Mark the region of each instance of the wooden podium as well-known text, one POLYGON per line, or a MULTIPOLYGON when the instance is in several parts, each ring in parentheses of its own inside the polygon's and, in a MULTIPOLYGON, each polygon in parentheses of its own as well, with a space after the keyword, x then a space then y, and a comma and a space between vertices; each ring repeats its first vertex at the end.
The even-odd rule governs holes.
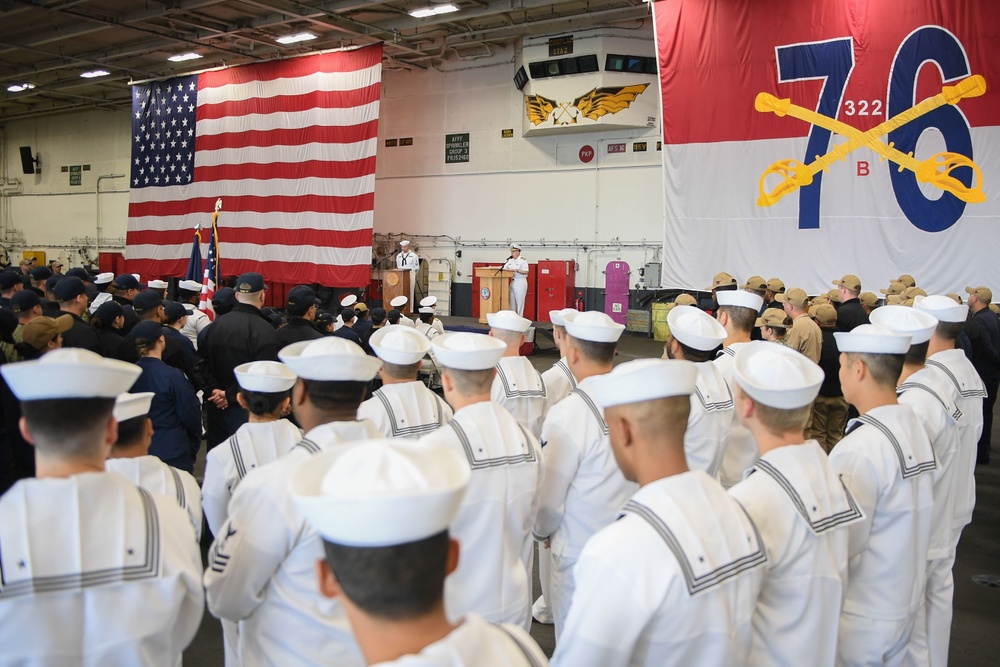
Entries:
POLYGON ((476 269, 475 274, 480 281, 480 287, 479 294, 475 296, 480 300, 480 323, 487 323, 487 314, 510 308, 509 297, 509 288, 514 272, 507 270, 499 270, 495 268, 485 267, 476 269))
MULTIPOLYGON (((403 296, 410 297, 410 291, 411 271, 408 269, 386 269, 381 271, 382 290, 383 300, 383 308, 387 311, 394 309, 390 302, 395 298, 399 296, 403 296)), ((408 303, 406 307, 407 312, 415 312, 414 308, 414 304, 408 303)))

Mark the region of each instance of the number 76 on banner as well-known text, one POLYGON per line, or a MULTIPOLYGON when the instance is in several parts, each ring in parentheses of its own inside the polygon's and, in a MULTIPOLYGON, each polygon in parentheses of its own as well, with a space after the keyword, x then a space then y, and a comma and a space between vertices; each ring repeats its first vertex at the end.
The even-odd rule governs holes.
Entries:
POLYGON ((909 221, 924 232, 945 231, 961 218, 967 203, 983 203, 982 173, 973 160, 971 135, 967 119, 954 107, 961 99, 983 95, 987 84, 981 76, 971 76, 964 47, 952 33, 938 26, 923 26, 906 37, 898 48, 891 69, 887 106, 889 119, 865 133, 836 119, 847 82, 854 66, 853 38, 846 38, 776 47, 778 78, 780 83, 809 79, 825 79, 815 112, 764 92, 754 101, 757 111, 791 116, 811 124, 805 161, 782 160, 770 166, 761 176, 759 206, 770 206, 797 189, 799 193, 799 229, 818 229, 823 171, 864 145, 892 163, 889 172, 896 201, 909 221), (929 61, 938 65, 944 80, 955 84, 943 88, 941 93, 914 105, 916 81, 921 65, 929 61), (922 131, 934 127, 941 133, 948 150, 921 162, 912 156, 922 131), (920 182, 931 183, 945 193, 937 200, 925 198, 919 187, 920 182), (829 151, 831 132, 848 139, 829 151), (781 180, 769 191, 765 181, 776 175, 781 180), (888 135, 887 144, 879 139, 888 135))

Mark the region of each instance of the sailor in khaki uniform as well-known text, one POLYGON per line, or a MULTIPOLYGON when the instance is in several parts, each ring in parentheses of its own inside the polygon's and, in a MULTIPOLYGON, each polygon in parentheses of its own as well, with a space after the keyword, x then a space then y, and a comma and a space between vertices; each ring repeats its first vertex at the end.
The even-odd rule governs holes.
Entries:
POLYGON ((130 388, 142 371, 136 366, 77 348, 51 350, 39 360, 4 365, 0 371, 16 397, 22 401, 22 434, 34 445, 37 477, 20 480, 0 498, 0 568, 4 574, 0 597, 0 641, 5 665, 176 665, 199 628, 204 607, 200 553, 189 518, 173 498, 153 495, 103 467, 116 437, 117 424, 113 416, 115 397, 130 388))
POLYGON ((503 356, 497 364, 491 391, 491 399, 503 406, 526 428, 538 438, 541 434, 541 429, 547 405, 546 388, 541 376, 528 359, 520 355, 520 348, 525 339, 525 333, 531 325, 531 321, 510 310, 503 310, 487 315, 491 336, 503 342, 506 347, 503 356))
POLYGON ((598 531, 586 544, 575 567, 576 589, 564 630, 558 642, 552 664, 573 667, 744 665, 751 642, 751 621, 767 558, 758 531, 742 507, 702 470, 689 470, 685 457, 684 431, 698 372, 690 361, 645 359, 622 364, 612 372, 592 379, 596 400, 603 405, 614 456, 625 476, 641 486, 624 506, 618 520, 598 531))
MULTIPOLYGON (((721 371, 711 361, 714 351, 727 337, 726 331, 718 322, 696 307, 683 305, 672 308, 667 317, 671 338, 665 345, 667 358, 688 360, 696 363, 698 378, 695 389, 690 399, 692 404, 685 434, 686 460, 692 469, 704 470, 710 476, 718 478, 733 420, 733 407, 732 394, 721 371)), ((718 291, 717 296, 725 293, 718 291)))
POLYGON ((401 295, 396 297, 395 297, 390 301, 390 305, 401 313, 399 324, 411 327, 416 326, 413 320, 405 316, 402 309, 409 301, 408 297, 401 295))
POLYGON ((808 315, 809 300, 805 291, 800 288, 790 288, 785 293, 776 295, 777 301, 781 302, 785 312, 792 321, 791 325, 785 338, 785 343, 790 347, 799 351, 815 363, 819 362, 822 343, 822 333, 818 326, 808 315))
POLYGON ((747 665, 796 667, 806 665, 831 667, 835 664, 838 629, 846 582, 850 525, 862 519, 862 511, 829 464, 825 450, 814 440, 805 440, 805 426, 825 373, 814 363, 792 349, 761 341, 747 344, 734 356, 735 408, 742 423, 754 434, 762 455, 745 480, 732 487, 729 492, 744 507, 759 530, 768 555, 763 584, 753 616, 753 643, 747 665))
POLYGON ((323 540, 323 555, 317 566, 319 594, 342 601, 367 665, 420 667, 541 667, 547 664, 544 654, 525 630, 513 625, 494 625, 471 613, 453 621, 446 616, 443 595, 445 579, 468 554, 449 531, 471 476, 465 456, 446 446, 395 439, 346 444, 337 450, 322 453, 299 468, 291 484, 302 512, 323 540))
MULTIPOLYGON (((750 343, 751 336, 757 316, 763 305, 762 297, 748 291, 720 291, 715 295, 720 306, 715 316, 726 332, 723 348, 712 362, 722 374, 732 393, 733 386, 733 364, 737 352, 750 343)), ((759 455, 754 437, 747 427, 741 424, 734 410, 719 475, 719 479, 723 487, 728 489, 742 480, 745 472, 753 465, 759 455)))
POLYGON ((240 389, 236 397, 241 406, 248 410, 249 422, 241 426, 233 436, 208 452, 203 485, 203 501, 206 518, 213 535, 217 535, 228 515, 229 502, 236 487, 249 472, 276 460, 292 449, 301 438, 302 432, 290 421, 282 418, 289 408, 292 388, 297 378, 294 372, 281 362, 260 361, 239 365, 233 371, 240 389))
POLYGON ((933 504, 933 475, 936 465, 931 445, 911 406, 897 403, 896 386, 911 339, 909 335, 897 335, 878 325, 869 324, 834 334, 841 354, 840 378, 845 399, 857 408, 861 416, 848 424, 847 433, 829 455, 829 460, 864 513, 864 519, 850 526, 849 566, 846 594, 840 622, 837 665, 902 665, 919 609, 924 601, 933 504))
POLYGON ((952 603, 954 588, 952 569, 955 558, 953 535, 955 464, 961 438, 956 420, 962 415, 956 403, 957 393, 953 385, 925 366, 926 354, 930 341, 939 321, 931 314, 909 307, 889 305, 872 312, 871 323, 884 326, 895 333, 911 335, 911 343, 897 389, 899 403, 911 405, 929 439, 938 465, 932 476, 934 500, 928 561, 926 600, 922 607, 910 641, 908 663, 916 665, 947 665, 952 617, 952 603))
POLYGON ((168 465, 159 458, 148 454, 154 428, 148 415, 154 394, 150 391, 136 394, 123 393, 117 397, 114 410, 114 415, 119 424, 118 437, 105 464, 105 469, 119 474, 137 486, 151 493, 176 499, 178 505, 188 513, 198 541, 200 541, 202 529, 202 492, 197 482, 191 474, 168 465))
POLYGON ((548 602, 554 616, 556 637, 558 641, 573 594, 573 567, 584 545, 593 534, 614 520, 622 506, 636 489, 635 484, 626 480, 617 464, 611 451, 607 426, 601 409, 592 395, 592 381, 596 376, 610 372, 618 340, 625 327, 601 312, 589 311, 564 316, 567 335, 564 341, 567 363, 579 383, 576 390, 549 410, 542 428, 542 445, 544 472, 542 496, 534 529, 535 537, 551 549, 552 564, 548 602))
POLYGON ((489 398, 497 364, 506 347, 502 341, 482 334, 457 332, 436 337, 433 342, 433 353, 442 372, 442 386, 447 400, 455 409, 454 418, 438 431, 420 440, 422 444, 448 447, 465 458, 472 472, 471 480, 457 516, 451 523, 451 534, 463 545, 464 559, 446 582, 445 597, 449 619, 472 611, 490 622, 512 623, 530 630, 531 578, 533 544, 532 529, 537 511, 542 475, 541 454, 537 439, 503 407, 489 398))
POLYGON ((338 450, 344 443, 383 437, 371 422, 355 420, 367 386, 382 363, 351 342, 334 336, 288 345, 278 356, 299 377, 292 391, 292 408, 306 436, 285 456, 248 474, 238 486, 230 502, 230 512, 209 552, 205 583, 209 609, 218 617, 239 622, 239 658, 242 665, 336 665, 340 667, 359 667, 364 663, 339 601, 318 599, 315 589, 315 562, 322 557, 322 542, 291 497, 291 477, 297 468, 321 452, 338 450))
POLYGON ((379 329, 372 335, 369 343, 375 353, 384 362, 379 372, 383 385, 359 407, 358 414, 359 419, 370 420, 385 437, 402 437, 417 439, 435 431, 452 418, 453 410, 443 399, 417 379, 422 360, 431 349, 430 340, 410 326, 390 325, 379 329))

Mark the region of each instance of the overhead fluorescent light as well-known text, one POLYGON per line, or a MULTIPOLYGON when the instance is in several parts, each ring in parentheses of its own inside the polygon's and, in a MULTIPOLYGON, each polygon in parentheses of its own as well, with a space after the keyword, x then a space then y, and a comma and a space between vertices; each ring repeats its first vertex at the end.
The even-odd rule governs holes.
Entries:
POLYGON ((7 90, 14 93, 21 92, 32 89, 36 87, 33 83, 27 82, 21 84, 16 84, 8 86, 7 90))
POLYGON ((450 13, 459 11, 459 8, 451 4, 443 4, 410 11, 409 14, 416 18, 423 18, 441 14, 450 13))
POLYGON ((168 60, 174 62, 181 62, 189 60, 198 59, 204 57, 200 54, 192 52, 189 53, 180 54, 169 57, 168 60))
POLYGON ((109 75, 109 71, 97 69, 79 74, 83 78, 95 78, 109 75))
POLYGON ((304 32, 275 38, 278 43, 286 45, 316 39, 317 36, 308 32, 304 32))

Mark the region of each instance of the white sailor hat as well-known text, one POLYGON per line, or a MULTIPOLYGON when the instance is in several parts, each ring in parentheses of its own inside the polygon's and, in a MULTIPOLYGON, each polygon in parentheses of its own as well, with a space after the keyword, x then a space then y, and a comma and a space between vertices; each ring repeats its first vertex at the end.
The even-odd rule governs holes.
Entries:
POLYGON ((549 311, 549 318, 553 325, 565 327, 565 315, 568 313, 578 312, 576 309, 567 308, 559 310, 553 310, 549 311))
POLYGON ((694 392, 697 375, 697 367, 692 362, 680 360, 640 359, 618 365, 612 372, 594 377, 592 387, 598 404, 607 407, 677 396, 689 396, 694 392))
POLYGON ((131 274, 135 279, 135 280, 141 284, 142 282, 141 275, 137 273, 133 273, 131 274))
POLYGON ((396 324, 382 327, 372 334, 369 343, 372 349, 379 358, 388 363, 400 365, 414 364, 421 360, 431 349, 430 339, 413 328, 396 324))
POLYGON ((395 297, 390 301, 390 305, 395 308, 399 308, 405 305, 408 301, 408 296, 400 295, 395 297))
POLYGON ((192 280, 183 280, 178 283, 178 287, 183 290, 195 292, 199 292, 202 291, 202 284, 196 281, 192 280))
POLYGON ((922 296, 917 295, 914 299, 914 309, 931 314, 940 321, 953 323, 966 321, 968 313, 967 307, 947 296, 940 295, 922 296))
POLYGON ((112 295, 107 292, 103 292, 97 294, 94 299, 89 308, 90 314, 96 313, 97 309, 104 303, 113 299, 112 295))
POLYGON ((426 307, 431 307, 435 306, 438 301, 438 297, 433 295, 424 297, 420 300, 419 305, 426 307))
POLYGON ((147 284, 149 288, 158 290, 162 289, 166 289, 170 286, 166 281, 156 279, 148 282, 147 284))
POLYGON ((506 351, 506 344, 498 339, 484 334, 464 332, 453 332, 434 337, 431 341, 434 357, 439 365, 456 370, 485 370, 495 367, 506 351))
POLYGON ((490 327, 522 333, 526 332, 531 325, 531 321, 510 310, 501 310, 496 312, 487 314, 487 320, 490 327))
POLYGON ((569 335, 578 339, 601 343, 616 343, 625 329, 624 325, 614 322, 607 314, 598 311, 572 312, 563 311, 564 327, 569 335))
POLYGON ((890 329, 874 324, 866 324, 855 327, 851 332, 834 332, 838 350, 842 353, 905 354, 909 349, 911 342, 911 335, 894 334, 890 329))
POLYGON ((932 314, 906 306, 898 305, 888 305, 873 310, 870 316, 871 323, 882 326, 897 334, 907 334, 911 336, 911 345, 915 345, 929 341, 937 327, 938 319, 932 314))
POLYGON ((736 383, 754 400, 766 406, 781 409, 793 409, 803 407, 814 401, 825 376, 824 371, 807 357, 790 347, 765 341, 754 341, 740 348, 734 357, 734 375, 736 383))
POLYGON ((755 312, 759 311, 763 304, 763 300, 761 296, 744 290, 732 290, 730 291, 722 291, 716 292, 716 300, 720 306, 741 307, 750 309, 755 312))
POLYGON ((257 361, 242 364, 234 368, 234 372, 237 382, 241 388, 247 391, 253 391, 267 393, 278 393, 290 390, 295 384, 297 376, 288 366, 282 363, 273 361, 257 361))
MULTIPOLYGON (((715 349, 726 339, 727 334, 723 326, 703 311, 693 306, 680 305, 671 309, 667 316, 668 327, 672 336, 681 343, 697 350, 708 351, 715 349)), ((726 292, 717 292, 716 297, 726 292)))
POLYGON ((355 343, 339 337, 326 337, 320 339, 297 342, 285 347, 278 353, 279 359, 301 378, 318 381, 354 381, 367 382, 374 378, 382 364, 378 358, 368 355, 355 343))
POLYGON ((22 401, 73 398, 115 398, 120 394, 129 390, 142 372, 141 367, 131 363, 104 358, 93 352, 80 348, 59 348, 46 353, 41 359, 2 365, 0 370, 14 394, 22 401))
POLYGON ((155 392, 143 392, 141 393, 122 393, 117 396, 113 412, 115 419, 120 422, 139 417, 148 415, 152 399, 155 395, 155 392))
POLYGON ((433 314, 437 311, 432 307, 427 306, 425 307, 420 307, 418 310, 419 313, 426 314, 433 314))
POLYGON ((345 308, 352 306, 358 301, 357 295, 353 294, 349 294, 340 300, 340 305, 345 308))
POLYGON ((410 241, 404 239, 399 242, 399 245, 404 248, 409 246, 410 245, 410 241))
POLYGON ((347 447, 321 453, 299 466, 293 475, 292 489, 295 500, 308 521, 325 540, 342 545, 356 547, 383 547, 414 542, 444 532, 456 517, 471 475, 468 463, 457 451, 447 445, 394 439, 381 439, 360 442, 347 447))
POLYGON ((100 285, 104 284, 108 284, 112 282, 116 274, 109 272, 104 273, 100 273, 94 278, 94 283, 100 285))

